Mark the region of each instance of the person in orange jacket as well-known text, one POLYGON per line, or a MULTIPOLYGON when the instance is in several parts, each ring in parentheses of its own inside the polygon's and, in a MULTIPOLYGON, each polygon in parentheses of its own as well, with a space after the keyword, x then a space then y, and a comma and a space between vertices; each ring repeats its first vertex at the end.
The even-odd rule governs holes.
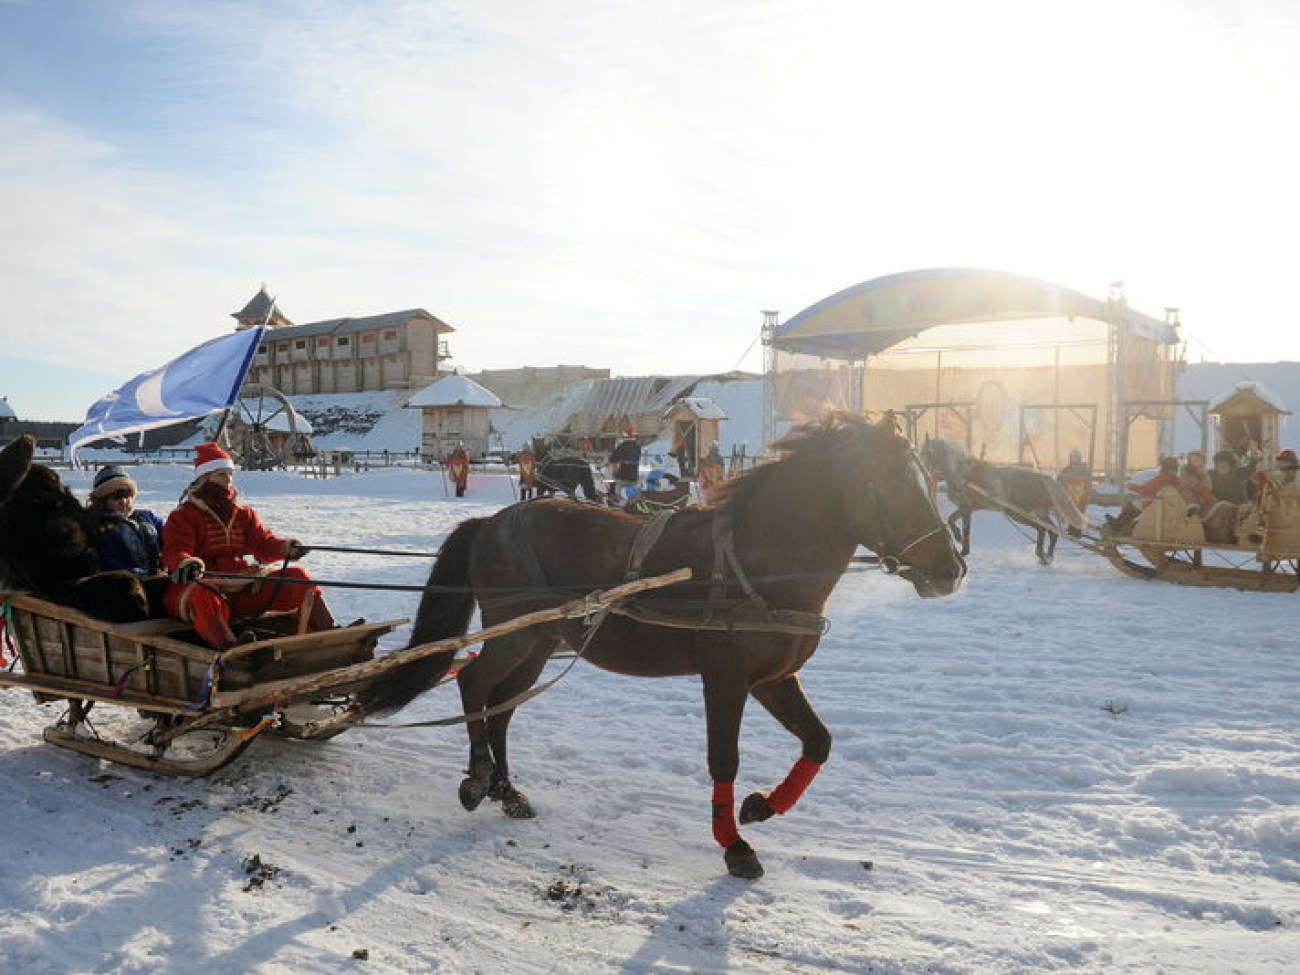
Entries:
POLYGON ((458 444, 456 448, 449 457, 446 465, 447 473, 454 485, 456 497, 464 497, 467 490, 470 459, 463 442, 458 444))
POLYGON ((302 568, 287 565, 269 572, 258 564, 299 559, 309 550, 295 539, 279 537, 266 528, 255 510, 241 500, 233 484, 234 464, 229 455, 215 442, 197 446, 194 475, 179 504, 168 517, 163 530, 163 562, 172 579, 163 599, 169 614, 192 624, 207 646, 223 651, 239 641, 231 625, 232 617, 252 617, 273 611, 301 611, 309 599, 307 630, 331 629, 336 624, 317 586, 303 584, 311 579, 302 568), (207 572, 248 576, 247 580, 204 579, 207 572))

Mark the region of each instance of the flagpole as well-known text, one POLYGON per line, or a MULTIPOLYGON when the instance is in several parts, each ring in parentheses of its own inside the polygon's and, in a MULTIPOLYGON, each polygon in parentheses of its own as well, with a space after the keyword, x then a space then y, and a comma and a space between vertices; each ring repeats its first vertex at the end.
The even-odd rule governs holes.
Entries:
MULTIPOLYGON (((213 439, 214 442, 219 442, 228 425, 234 401, 224 409, 213 439)), ((260 328, 264 329, 268 327, 274 312, 278 296, 272 298, 263 322, 260 328)), ((235 402, 240 398, 236 392, 235 402)))

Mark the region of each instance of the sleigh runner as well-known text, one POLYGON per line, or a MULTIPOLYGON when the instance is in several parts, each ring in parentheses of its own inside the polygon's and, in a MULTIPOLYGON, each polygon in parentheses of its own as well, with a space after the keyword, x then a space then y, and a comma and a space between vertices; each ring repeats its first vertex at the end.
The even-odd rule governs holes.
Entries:
MULTIPOLYGON (((341 733, 362 717, 353 708, 354 695, 372 680, 420 657, 451 653, 499 635, 560 619, 590 617, 632 594, 688 579, 689 569, 625 584, 509 620, 475 633, 400 650, 376 659, 374 652, 380 638, 409 621, 400 619, 299 634, 273 635, 217 653, 184 637, 194 637, 185 622, 157 618, 133 624, 113 624, 22 592, 0 593, 5 633, 0 647, 15 657, 0 674, 0 686, 29 689, 39 704, 67 701, 66 713, 43 733, 49 743, 122 764, 167 773, 206 775, 228 764, 266 730, 297 739, 325 739, 341 733), (88 716, 98 704, 136 710, 142 722, 134 739, 120 740, 100 735, 88 716)), ((258 622, 273 634, 278 621, 266 618, 258 622)))

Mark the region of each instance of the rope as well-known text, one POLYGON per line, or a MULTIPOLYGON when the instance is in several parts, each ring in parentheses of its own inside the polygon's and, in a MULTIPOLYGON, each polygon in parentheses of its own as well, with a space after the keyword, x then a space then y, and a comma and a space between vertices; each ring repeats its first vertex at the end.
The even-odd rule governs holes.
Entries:
POLYGON ((8 595, 0 605, 0 634, 3 638, 0 642, 0 666, 10 671, 15 667, 19 659, 13 636, 14 629, 12 599, 8 595), (8 653, 8 658, 6 658, 6 649, 8 653))
POLYGON ((356 554, 378 555, 402 557, 429 558, 435 558, 439 555, 439 551, 427 552, 420 552, 400 550, 393 550, 324 545, 304 544, 304 548, 310 552, 315 551, 356 554))
MULTIPOLYGON (((318 586, 324 588, 344 588, 400 592, 426 592, 456 594, 499 594, 580 593, 588 591, 591 586, 577 585, 542 587, 507 587, 435 586, 353 582, 340 580, 280 578, 283 585, 318 586)), ((789 582, 817 578, 828 578, 839 577, 843 573, 833 570, 819 573, 782 573, 759 576, 749 575, 751 582, 768 583, 789 582)), ((879 556, 854 556, 849 564, 859 564, 866 568, 879 568, 879 556)), ((247 574, 206 572, 203 577, 218 580, 242 580, 250 578, 247 574)))

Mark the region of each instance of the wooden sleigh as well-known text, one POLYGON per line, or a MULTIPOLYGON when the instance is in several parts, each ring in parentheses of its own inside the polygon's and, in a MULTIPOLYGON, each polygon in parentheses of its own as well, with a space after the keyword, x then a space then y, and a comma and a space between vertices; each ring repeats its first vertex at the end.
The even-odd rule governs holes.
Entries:
POLYGON ((636 593, 689 579, 690 569, 631 582, 513 619, 471 634, 374 656, 379 638, 409 621, 404 619, 355 625, 311 633, 271 636, 218 653, 200 644, 184 622, 161 618, 133 624, 113 624, 21 592, 0 593, 7 642, 0 644, 17 655, 7 671, 0 671, 0 686, 30 690, 38 703, 66 702, 66 712, 43 733, 49 743, 122 764, 165 773, 207 775, 238 757, 264 730, 298 739, 324 739, 337 735, 361 719, 351 697, 369 680, 415 658, 456 651, 521 628, 566 619, 589 617, 636 593), (102 735, 88 717, 97 704, 135 710, 138 717, 127 738, 102 735))
MULTIPOLYGON (((1188 511, 1188 505, 1175 488, 1164 488, 1125 534, 1098 533, 1062 534, 1065 539, 1102 556, 1127 576, 1191 586, 1267 592, 1292 592, 1300 590, 1300 496, 1290 493, 1276 493, 1263 505, 1243 506, 1231 531, 1234 542, 1207 540, 1206 521, 1188 511)), ((990 502, 1022 519, 1060 533, 1062 527, 1046 523, 1029 512, 989 496, 990 502)))

